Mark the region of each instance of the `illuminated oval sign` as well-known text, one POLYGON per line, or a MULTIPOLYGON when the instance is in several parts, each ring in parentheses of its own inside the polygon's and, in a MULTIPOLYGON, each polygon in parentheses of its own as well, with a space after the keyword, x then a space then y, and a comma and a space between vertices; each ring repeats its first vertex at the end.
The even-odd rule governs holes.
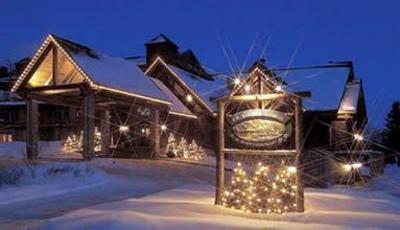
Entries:
POLYGON ((279 111, 262 109, 252 109, 243 111, 233 114, 229 120, 230 126, 230 135, 233 140, 242 144, 250 145, 259 147, 272 145, 278 143, 283 143, 292 134, 292 125, 287 115, 279 111))

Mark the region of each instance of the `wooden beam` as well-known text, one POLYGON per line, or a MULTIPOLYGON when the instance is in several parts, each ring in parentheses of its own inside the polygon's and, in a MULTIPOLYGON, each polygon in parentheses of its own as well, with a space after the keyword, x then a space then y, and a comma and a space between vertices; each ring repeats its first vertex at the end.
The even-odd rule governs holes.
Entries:
POLYGON ((160 117, 160 113, 158 109, 154 109, 154 112, 153 123, 151 124, 152 128, 151 132, 153 143, 153 157, 157 158, 158 157, 161 155, 160 140, 161 131, 160 126, 161 126, 160 117))
POLYGON ((33 93, 28 95, 30 96, 29 97, 33 99, 51 104, 61 105, 66 106, 79 107, 83 104, 82 103, 81 104, 77 98, 77 100, 73 100, 70 98, 68 98, 56 95, 44 95, 33 93))
POLYGON ((305 97, 311 97, 311 92, 309 91, 302 91, 304 92, 284 93, 279 93, 259 94, 238 95, 233 96, 229 96, 229 95, 214 99, 215 101, 234 102, 258 101, 264 101, 273 100, 286 97, 298 98, 305 97))
POLYGON ((105 110, 101 111, 100 129, 101 135, 101 151, 103 155, 108 156, 110 153, 111 136, 110 121, 111 117, 109 108, 105 110))
POLYGON ((88 85, 85 83, 77 83, 73 84, 58 85, 42 86, 30 88, 24 88, 20 90, 20 93, 29 92, 33 92, 55 90, 72 89, 79 89, 82 87, 88 85))
POLYGON ((94 102, 93 95, 91 95, 90 91, 86 91, 88 92, 84 92, 83 107, 84 126, 83 135, 83 157, 85 160, 89 160, 93 158, 94 156, 94 149, 95 127, 94 121, 95 117, 95 108, 94 102))
POLYGON ((225 103, 219 100, 218 105, 218 111, 217 120, 218 124, 217 137, 218 143, 217 150, 218 148, 217 156, 216 160, 217 160, 216 164, 217 168, 216 173, 216 183, 215 204, 220 205, 222 204, 222 199, 224 191, 224 178, 225 174, 224 169, 225 160, 224 153, 224 147, 225 143, 224 138, 224 125, 225 107, 225 103))
POLYGON ((52 56, 53 60, 52 61, 53 66, 51 67, 53 67, 52 72, 52 79, 54 87, 56 85, 57 85, 56 79, 58 71, 57 54, 58 56, 57 48, 53 48, 52 53, 53 51, 52 56))
POLYGON ((30 161, 31 160, 37 159, 39 154, 38 150, 39 134, 39 115, 38 102, 32 98, 28 98, 27 101, 27 121, 26 125, 27 129, 26 136, 26 149, 27 157, 30 161))
POLYGON ((225 154, 231 154, 250 155, 255 155, 274 156, 295 156, 297 152, 297 150, 295 149, 286 149, 272 150, 268 150, 248 149, 239 149, 225 148, 223 150, 225 154))
POLYGON ((302 101, 301 97, 296 99, 295 108, 295 137, 296 155, 295 164, 297 169, 296 172, 296 182, 297 190, 296 199, 297 211, 300 212, 304 212, 304 189, 302 181, 302 175, 301 156, 303 144, 302 135, 303 137, 303 130, 302 126, 303 118, 302 101))

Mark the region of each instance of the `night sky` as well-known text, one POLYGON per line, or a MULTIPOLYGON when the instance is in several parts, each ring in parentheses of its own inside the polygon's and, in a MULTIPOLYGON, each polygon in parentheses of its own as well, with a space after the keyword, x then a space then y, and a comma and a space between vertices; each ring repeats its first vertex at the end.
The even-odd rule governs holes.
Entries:
POLYGON ((264 56, 270 66, 289 66, 323 64, 329 61, 350 60, 354 61, 357 76, 363 79, 370 121, 376 126, 381 127, 384 122, 384 118, 393 100, 400 99, 400 76, 398 72, 400 65, 400 1, 250 1, 188 1, 98 1, 40 1, 0 0, 0 63, 4 64, 6 60, 15 61, 25 56, 30 56, 48 33, 53 33, 117 56, 132 56, 144 54, 144 42, 160 33, 164 33, 178 44, 182 49, 189 48, 193 50, 204 65, 212 69, 224 72, 230 71, 230 62, 236 71, 244 62, 248 53, 252 51, 246 64, 250 65, 261 55, 263 48, 268 43, 264 56), (230 58, 225 57, 222 47, 226 47, 230 58))

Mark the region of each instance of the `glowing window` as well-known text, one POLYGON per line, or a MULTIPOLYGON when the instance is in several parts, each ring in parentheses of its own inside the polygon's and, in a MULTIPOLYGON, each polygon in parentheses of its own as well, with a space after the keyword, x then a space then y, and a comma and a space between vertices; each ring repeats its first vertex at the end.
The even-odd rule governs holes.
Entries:
POLYGON ((58 52, 57 55, 57 67, 56 80, 56 84, 61 84, 59 85, 68 84, 73 84, 80 83, 84 81, 84 77, 77 69, 62 52, 58 52))
POLYGON ((52 73, 53 59, 53 55, 52 48, 47 54, 43 61, 32 76, 28 82, 27 86, 29 87, 33 87, 44 86, 52 85, 52 80, 53 78, 52 73))

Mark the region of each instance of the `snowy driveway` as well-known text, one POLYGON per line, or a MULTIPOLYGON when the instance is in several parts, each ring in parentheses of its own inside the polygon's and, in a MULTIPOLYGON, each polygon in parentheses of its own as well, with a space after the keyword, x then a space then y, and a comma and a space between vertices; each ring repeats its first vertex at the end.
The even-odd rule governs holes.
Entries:
POLYGON ((208 184, 212 185, 215 177, 214 171, 210 168, 188 164, 163 161, 139 160, 113 159, 96 159, 88 164, 103 169, 110 176, 107 178, 97 178, 98 182, 90 186, 77 185, 77 189, 71 188, 74 184, 64 184, 64 186, 47 186, 48 190, 66 190, 67 192, 42 191, 38 190, 36 196, 22 201, 9 202, 5 204, 0 204, 0 229, 21 228, 38 224, 42 221, 51 218, 63 215, 69 212, 94 205, 132 198, 137 198, 164 190, 182 186, 184 184, 191 183, 208 184))

